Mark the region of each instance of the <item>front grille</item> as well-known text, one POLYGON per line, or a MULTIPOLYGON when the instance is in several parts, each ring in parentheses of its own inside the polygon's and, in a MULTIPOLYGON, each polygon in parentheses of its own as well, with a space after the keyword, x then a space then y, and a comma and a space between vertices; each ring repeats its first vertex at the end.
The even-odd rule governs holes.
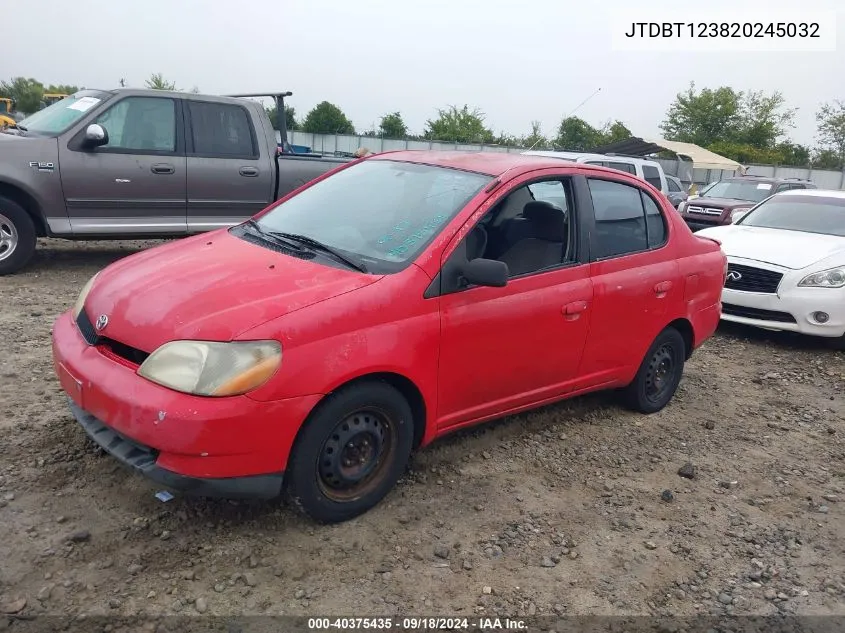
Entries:
POLYGON ((728 268, 728 274, 725 283, 725 288, 741 291, 772 294, 776 293, 779 284, 783 276, 782 274, 774 271, 759 268, 737 264, 729 263, 728 268), (738 279, 731 279, 732 274, 739 275, 738 279))
POLYGON ((796 323, 795 317, 789 313, 741 306, 723 303, 722 306, 722 313, 733 316, 766 321, 786 323, 796 323))
POLYGON ((94 345, 98 343, 99 337, 96 333, 94 326, 88 317, 84 309, 82 309, 76 319, 76 323, 85 341, 90 345, 94 345))
POLYGON ((711 208, 699 206, 687 206, 687 212, 692 213, 704 215, 715 216, 719 216, 723 213, 723 209, 717 208, 711 208))
POLYGON ((83 308, 77 317, 76 322, 78 328, 81 334, 88 345, 95 345, 106 349, 110 354, 118 357, 124 359, 134 365, 140 365, 150 355, 142 350, 124 344, 112 339, 98 335, 94 327, 83 308))

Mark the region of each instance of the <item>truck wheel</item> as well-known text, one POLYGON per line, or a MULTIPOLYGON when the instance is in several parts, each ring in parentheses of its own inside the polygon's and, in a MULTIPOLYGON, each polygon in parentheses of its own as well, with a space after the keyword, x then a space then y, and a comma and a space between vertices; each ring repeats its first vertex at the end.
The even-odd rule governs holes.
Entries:
POLYGON ((646 414, 658 412, 665 407, 672 398, 681 380, 686 354, 686 347, 683 337, 675 328, 671 327, 661 332, 650 347, 632 383, 625 388, 623 395, 626 405, 633 410, 646 414))
POLYGON ((7 198, 0 197, 0 275, 5 275, 17 272, 27 264, 35 252, 36 244, 36 233, 34 224, 31 217, 19 204, 7 198))
POLYGON ((412 413, 408 402, 396 389, 383 382, 372 381, 353 384, 328 396, 315 410, 302 428, 291 452, 285 474, 286 495, 300 511, 320 522, 333 523, 345 521, 363 513, 378 504, 393 487, 403 472, 410 454, 414 435, 412 413))

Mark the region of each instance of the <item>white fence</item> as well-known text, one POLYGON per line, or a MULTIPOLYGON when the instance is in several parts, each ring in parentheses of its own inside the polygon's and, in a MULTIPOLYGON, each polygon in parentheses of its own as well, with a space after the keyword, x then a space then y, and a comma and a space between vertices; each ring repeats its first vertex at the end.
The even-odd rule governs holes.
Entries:
MULTIPOLYGON (((444 150, 506 152, 519 153, 528 148, 493 145, 451 143, 439 141, 397 140, 355 135, 334 135, 314 134, 298 131, 288 131, 290 144, 305 146, 316 152, 332 154, 336 152, 353 153, 363 146, 376 153, 397 150, 444 150)), ((822 170, 803 167, 789 167, 766 165, 749 165, 748 174, 764 176, 788 178, 805 178, 811 180, 820 188, 845 190, 845 171, 822 170)), ((685 183, 704 184, 734 175, 733 171, 725 170, 691 169, 689 162, 676 160, 658 159, 666 173, 677 176, 685 183)))

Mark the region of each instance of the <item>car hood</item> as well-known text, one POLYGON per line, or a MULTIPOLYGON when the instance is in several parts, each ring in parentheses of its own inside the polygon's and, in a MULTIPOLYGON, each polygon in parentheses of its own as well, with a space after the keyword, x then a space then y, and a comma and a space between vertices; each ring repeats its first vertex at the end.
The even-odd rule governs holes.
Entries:
POLYGON ((108 316, 108 324, 99 334, 149 353, 165 342, 182 339, 228 341, 245 331, 270 320, 373 283, 381 277, 326 265, 317 260, 305 260, 285 255, 242 240, 223 230, 184 239, 138 253, 112 264, 100 273, 86 301, 85 312, 93 323, 102 315, 108 316))
POLYGON ((696 235, 714 238, 721 242, 722 251, 728 256, 749 259, 785 267, 791 269, 802 269, 839 252, 845 253, 845 238, 834 236, 749 226, 739 224, 705 229, 698 231, 696 235))
POLYGON ((748 207, 755 206, 756 202, 746 200, 725 198, 719 198, 698 197, 688 199, 688 204, 691 206, 699 206, 711 208, 727 208, 748 207))

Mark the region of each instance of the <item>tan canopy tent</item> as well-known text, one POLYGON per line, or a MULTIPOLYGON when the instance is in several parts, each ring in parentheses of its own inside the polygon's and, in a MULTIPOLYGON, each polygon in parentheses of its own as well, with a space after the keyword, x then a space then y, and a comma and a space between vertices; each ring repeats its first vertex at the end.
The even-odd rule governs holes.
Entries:
POLYGON ((736 171, 743 166, 738 162, 691 143, 686 143, 657 138, 648 139, 636 137, 632 137, 627 139, 599 147, 592 150, 597 153, 613 153, 643 156, 667 150, 676 153, 680 158, 693 162, 693 169, 706 169, 736 171))

